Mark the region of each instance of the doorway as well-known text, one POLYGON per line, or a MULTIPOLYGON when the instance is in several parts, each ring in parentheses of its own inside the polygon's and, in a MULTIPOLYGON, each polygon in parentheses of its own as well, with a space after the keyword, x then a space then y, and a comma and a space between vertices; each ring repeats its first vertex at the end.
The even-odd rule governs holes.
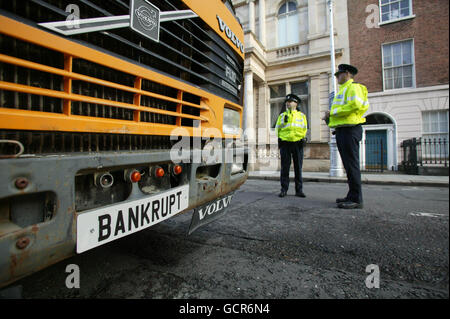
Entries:
POLYGON ((365 168, 372 170, 376 169, 380 169, 387 170, 387 130, 370 130, 366 132, 365 145, 365 168))
POLYGON ((363 139, 361 143, 360 160, 361 158, 361 170, 381 172, 387 170, 396 170, 397 165, 396 134, 396 126, 393 118, 386 114, 380 113, 374 113, 366 116, 366 122, 363 126, 363 139))

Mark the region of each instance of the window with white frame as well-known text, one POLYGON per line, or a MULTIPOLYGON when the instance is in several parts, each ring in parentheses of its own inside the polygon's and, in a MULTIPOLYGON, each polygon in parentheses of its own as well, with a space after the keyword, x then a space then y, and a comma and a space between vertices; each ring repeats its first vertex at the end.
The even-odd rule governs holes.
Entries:
POLYGON ((441 154, 444 149, 444 139, 445 143, 446 154, 448 154, 449 146, 449 110, 440 110, 438 111, 426 111, 422 112, 422 145, 422 152, 426 155, 431 155, 433 148, 435 153, 438 148, 441 154))
POLYGON ((278 12, 278 47, 286 46, 298 43, 299 41, 299 20, 297 8, 297 3, 294 1, 285 1, 281 6, 278 12))
POLYGON ((414 49, 413 40, 409 40, 388 44, 383 44, 382 48, 383 58, 383 67, 384 89, 386 90, 415 87, 414 78, 414 49))
POLYGON ((406 18, 412 16, 412 0, 380 0, 381 23, 385 22, 394 21, 399 19, 406 18))
MULTIPOLYGON (((282 83, 284 84, 274 85, 269 87, 270 91, 270 124, 272 129, 275 128, 277 120, 279 115, 286 110, 285 103, 285 98, 288 92, 288 83, 282 83)), ((309 129, 310 122, 309 101, 309 86, 308 81, 304 81, 300 82, 292 82, 290 85, 290 93, 294 94, 300 97, 301 103, 299 106, 300 111, 306 115, 307 120, 309 129)), ((307 136, 309 139, 310 130, 308 129, 307 136)))
POLYGON ((422 119, 423 137, 428 138, 435 138, 439 139, 439 138, 443 139, 444 137, 448 142, 448 125, 449 125, 448 121, 449 111, 447 110, 441 110, 439 111, 426 111, 422 112, 422 119))

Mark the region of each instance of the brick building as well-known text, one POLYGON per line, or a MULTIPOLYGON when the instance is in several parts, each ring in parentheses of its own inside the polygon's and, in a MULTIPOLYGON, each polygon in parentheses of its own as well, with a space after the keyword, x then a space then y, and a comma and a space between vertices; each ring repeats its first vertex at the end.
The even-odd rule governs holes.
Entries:
MULTIPOLYGON (((370 109, 366 115, 367 121, 364 132, 365 142, 375 138, 380 138, 386 141, 386 159, 388 168, 396 169, 401 160, 400 144, 403 140, 420 137, 442 139, 446 138, 448 151, 449 77, 449 4, 448 0, 421 1, 417 0, 347 0, 349 32, 350 62, 360 70, 355 80, 366 85, 369 91, 370 109)), ((363 162, 369 160, 370 155, 363 147, 362 154, 363 162)))

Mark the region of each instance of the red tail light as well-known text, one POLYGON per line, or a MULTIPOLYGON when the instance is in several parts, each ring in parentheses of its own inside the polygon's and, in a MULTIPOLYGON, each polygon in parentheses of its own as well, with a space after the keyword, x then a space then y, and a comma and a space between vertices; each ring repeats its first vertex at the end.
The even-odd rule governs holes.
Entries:
POLYGON ((136 171, 135 171, 131 174, 130 178, 133 183, 139 182, 141 180, 141 176, 140 172, 136 171))
POLYGON ((174 175, 178 175, 181 174, 183 169, 182 170, 182 166, 178 165, 175 165, 173 168, 173 173, 174 175))
POLYGON ((165 172, 163 168, 160 167, 156 169, 155 172, 155 176, 158 178, 162 178, 165 174, 165 172))

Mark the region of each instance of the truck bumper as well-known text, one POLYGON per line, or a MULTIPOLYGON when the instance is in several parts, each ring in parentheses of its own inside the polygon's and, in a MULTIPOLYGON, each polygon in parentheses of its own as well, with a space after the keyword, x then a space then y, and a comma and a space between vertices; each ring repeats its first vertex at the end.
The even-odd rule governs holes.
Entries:
MULTIPOLYGON (((80 172, 91 172, 147 166, 159 163, 171 163, 169 151, 157 152, 101 153, 93 155, 72 155, 35 157, 1 160, 2 168, 0 172, 0 178, 3 182, 0 186, 0 288, 69 257, 75 254, 77 238, 77 207, 76 203, 77 191, 75 181, 80 172)), ((222 163, 211 166, 204 163, 193 163, 193 152, 189 153, 190 158, 185 160, 182 184, 189 184, 189 207, 183 212, 187 212, 196 207, 235 190, 246 181, 248 175, 247 166, 248 151, 244 149, 245 159, 241 171, 232 171, 232 163, 222 163)), ((131 195, 144 197, 149 195, 133 191, 131 195)))

